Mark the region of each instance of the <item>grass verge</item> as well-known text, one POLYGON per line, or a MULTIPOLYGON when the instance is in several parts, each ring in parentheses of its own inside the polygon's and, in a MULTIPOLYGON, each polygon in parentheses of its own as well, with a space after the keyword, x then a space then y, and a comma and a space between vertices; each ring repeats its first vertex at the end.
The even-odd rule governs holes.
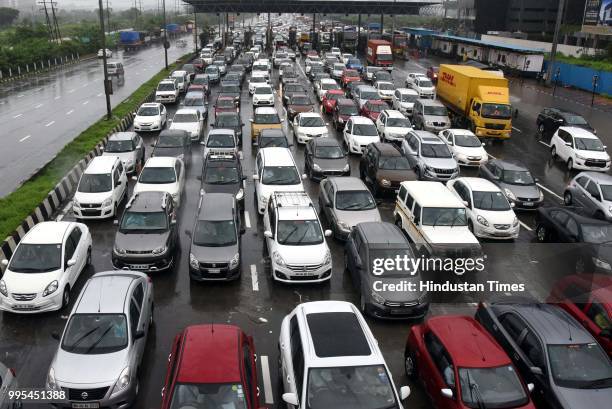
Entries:
POLYGON ((0 198, 0 241, 10 235, 30 213, 32 213, 68 172, 119 124, 121 119, 137 109, 139 105, 156 86, 160 80, 168 76, 171 71, 192 54, 186 54, 169 66, 168 70, 162 70, 142 85, 133 93, 116 106, 112 111, 112 119, 108 120, 104 118, 96 122, 70 142, 47 164, 34 176, 13 192, 4 198, 0 198))

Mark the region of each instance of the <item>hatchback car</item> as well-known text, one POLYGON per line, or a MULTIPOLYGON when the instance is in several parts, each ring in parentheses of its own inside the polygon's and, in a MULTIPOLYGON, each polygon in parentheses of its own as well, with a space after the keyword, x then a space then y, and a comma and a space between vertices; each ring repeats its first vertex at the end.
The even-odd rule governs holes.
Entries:
POLYGON ((286 103, 287 115, 289 121, 293 121, 296 116, 301 113, 311 112, 315 112, 315 108, 313 102, 307 94, 292 93, 286 103))
POLYGON ((135 114, 133 121, 133 126, 135 131, 139 132, 154 131, 158 131, 164 128, 167 120, 167 112, 165 106, 162 104, 157 102, 143 103, 135 114))
POLYGON ((398 110, 403 114, 408 116, 412 116, 414 104, 419 97, 417 92, 411 89, 407 88, 399 88, 394 91, 392 99, 392 108, 398 110))
POLYGON ((117 156, 121 161, 127 174, 132 174, 139 170, 144 165, 145 159, 145 151, 146 151, 142 137, 135 132, 120 132, 110 135, 104 148, 103 156, 117 156))
POLYGON ((339 90, 340 88, 336 80, 327 78, 323 78, 315 83, 315 93, 319 101, 322 102, 324 97, 329 90, 339 90))
POLYGON ((182 108, 194 109, 198 111, 200 115, 202 122, 206 122, 208 115, 208 103, 205 91, 193 90, 188 90, 181 104, 182 108))
POLYGON ((314 138, 307 143, 304 152, 304 167, 309 179, 315 181, 320 180, 326 177, 335 175, 340 176, 350 176, 350 166, 347 154, 338 142, 333 138, 314 138))
POLYGON ((274 107, 257 107, 254 111, 253 116, 250 120, 251 126, 251 142, 254 143, 256 142, 260 132, 264 129, 282 129, 284 118, 282 118, 274 107))
POLYGON ((257 145, 259 149, 270 147, 280 147, 287 148, 293 145, 289 142, 285 133, 282 129, 266 128, 261 130, 257 139, 257 145))
POLYGON ((359 116, 359 110, 355 102, 351 99, 343 98, 339 98, 336 103, 332 111, 332 119, 333 125, 336 130, 341 130, 344 128, 345 124, 351 116, 359 116))
POLYGON ((216 100, 214 106, 213 104, 215 116, 222 112, 240 112, 240 106, 235 102, 233 97, 227 96, 218 96, 216 100))
POLYGON ((343 134, 343 140, 350 153, 361 154, 364 152, 366 147, 371 143, 379 142, 380 138, 376 126, 372 120, 368 118, 360 116, 353 116, 348 119, 344 127, 343 134))
POLYGON ((387 143, 376 142, 367 146, 363 155, 360 160, 359 167, 360 178, 369 186, 375 196, 385 193, 397 193, 401 182, 411 180, 416 180, 417 177, 408 160, 397 146, 387 143))
POLYGON ((233 130, 238 140, 239 147, 242 145, 242 128, 244 124, 238 112, 221 112, 215 117, 215 121, 209 126, 218 130, 225 129, 233 130))
POLYGON ((581 172, 569 182, 564 193, 564 203, 567 205, 576 205, 584 208, 586 212, 596 218, 612 221, 612 176, 605 174, 593 172, 581 172))
POLYGON ((484 147, 484 143, 469 130, 461 129, 450 129, 439 132, 438 136, 445 142, 446 142, 460 166, 473 167, 478 167, 483 165, 488 162, 489 157, 484 147))
POLYGON ((352 69, 346 68, 342 73, 340 80, 343 87, 346 88, 348 87, 349 83, 356 81, 360 81, 361 77, 358 71, 354 69, 352 69))
POLYGON ((171 121, 170 130, 181 130, 187 132, 191 140, 196 142, 200 140, 203 133, 204 123, 205 119, 202 115, 199 110, 191 108, 180 108, 175 113, 171 121))
POLYGON ((368 118, 375 122, 376 122, 378 118, 382 111, 386 110, 389 106, 381 100, 367 100, 362 106, 360 110, 360 115, 364 117, 368 118))
POLYGON ((187 131, 176 129, 169 129, 161 132, 153 147, 152 157, 173 157, 182 160, 187 167, 191 162, 191 153, 192 153, 190 136, 187 131))
POLYGON ((391 101, 395 90, 395 85, 390 81, 383 81, 381 80, 374 83, 374 87, 377 89, 380 99, 386 101, 391 101))
POLYGON ((321 116, 321 114, 313 112, 298 113, 294 118, 292 124, 294 136, 298 144, 304 144, 314 138, 324 137, 328 137, 329 134, 326 123, 321 116))
POLYGON ((240 207, 244 208, 244 178, 241 163, 239 156, 234 153, 224 152, 220 152, 213 149, 205 157, 201 178, 201 193, 205 195, 209 193, 229 193, 233 194, 240 207))
POLYGON ((253 93, 252 98, 252 103, 253 107, 262 106, 274 106, 275 94, 273 88, 269 85, 265 84, 261 84, 256 87, 253 93))
POLYGON ((322 109, 325 114, 332 114, 333 110, 336 105, 338 99, 344 99, 344 91, 337 89, 332 90, 328 90, 324 96, 322 100, 321 105, 322 109))
POLYGON ((147 160, 140 174, 136 179, 137 181, 133 191, 135 193, 150 191, 156 191, 167 192, 172 196, 174 203, 177 207, 180 205, 182 193, 185 181, 185 171, 183 161, 177 158, 171 157, 152 157, 147 160))
POLYGON ((412 128, 410 121, 399 111, 390 109, 383 109, 376 120, 377 128, 381 136, 381 140, 384 142, 393 142, 400 143, 404 139, 406 135, 412 128))
POLYGON ((535 209, 541 205, 544 199, 544 195, 538 185, 538 179, 521 163, 504 161, 497 159, 491 159, 485 164, 479 167, 478 176, 488 180, 500 187, 510 202, 514 204, 516 209, 535 209))
POLYGON ((457 162, 447 145, 436 135, 427 131, 417 131, 413 130, 408 133, 406 137, 402 142, 402 151, 407 157, 411 167, 415 169, 418 179, 423 180, 446 181, 458 177, 459 173, 459 167, 457 162))
POLYGON ((304 85, 297 83, 290 83, 288 84, 284 84, 282 88, 282 96, 283 104, 287 105, 289 102, 293 94, 299 94, 308 95, 308 91, 304 85))

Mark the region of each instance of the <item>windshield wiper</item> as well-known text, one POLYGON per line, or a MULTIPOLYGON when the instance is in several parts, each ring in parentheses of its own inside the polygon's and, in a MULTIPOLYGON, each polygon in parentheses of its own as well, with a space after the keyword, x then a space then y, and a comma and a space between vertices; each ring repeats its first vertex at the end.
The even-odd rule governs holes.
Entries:
POLYGON ((85 353, 87 354, 95 348, 102 340, 106 335, 113 327, 112 323, 101 335, 86 351, 85 353))
POLYGON ((84 334, 74 342, 71 346, 67 346, 67 348, 70 350, 68 351, 72 351, 85 339, 99 329, 101 328, 99 326, 92 329, 84 334))
POLYGON ((609 382, 612 381, 612 377, 606 377, 608 378, 603 378, 588 382, 585 386, 581 387, 581 389, 593 389, 598 388, 604 386, 609 382))
POLYGON ((469 385, 470 391, 470 396, 472 401, 474 401, 474 395, 476 398, 476 402, 478 406, 479 409, 486 409, 486 407, 482 399, 478 385, 474 382, 472 382, 469 369, 468 371, 467 369, 467 380, 469 385))

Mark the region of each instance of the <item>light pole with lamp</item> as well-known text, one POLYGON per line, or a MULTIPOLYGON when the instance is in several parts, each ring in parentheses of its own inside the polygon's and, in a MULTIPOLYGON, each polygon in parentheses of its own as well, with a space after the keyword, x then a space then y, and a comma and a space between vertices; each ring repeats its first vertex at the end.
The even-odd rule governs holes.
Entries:
POLYGON ((104 85, 106 104, 107 111, 106 118, 110 120, 112 116, 111 110, 110 97, 112 93, 112 82, 113 81, 109 80, 107 63, 106 44, 104 22, 104 18, 103 5, 102 0, 99 0, 99 17, 100 23, 101 43, 103 59, 104 85))
POLYGON ((163 42, 165 63, 165 68, 167 71, 168 67, 168 52, 169 44, 167 38, 167 32, 166 13, 165 0, 163 0, 162 7, 163 24, 164 36, 163 42))

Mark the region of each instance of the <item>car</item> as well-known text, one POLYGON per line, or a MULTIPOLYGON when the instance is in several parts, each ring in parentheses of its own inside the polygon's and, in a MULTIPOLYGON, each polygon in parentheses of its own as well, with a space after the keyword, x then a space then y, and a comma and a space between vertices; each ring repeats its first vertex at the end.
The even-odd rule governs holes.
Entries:
POLYGON ((350 176, 350 163, 349 165, 347 154, 337 141, 333 138, 314 138, 306 143, 304 154, 304 169, 310 180, 317 181, 329 176, 335 175, 342 176, 350 176))
POLYGON ((360 73, 363 71, 364 67, 360 60, 357 58, 350 58, 346 64, 346 67, 349 69, 358 71, 360 73))
POLYGON ((447 186, 465 205, 468 218, 468 227, 476 237, 481 238, 503 240, 514 240, 518 238, 520 227, 519 221, 515 214, 509 201, 499 187, 486 179, 471 177, 460 177, 447 182, 447 186))
POLYGON ((397 88, 394 92, 391 104, 393 109, 400 111, 403 114, 411 117, 412 115, 414 104, 419 97, 417 92, 411 89, 407 88, 397 88))
MULTIPOLYGON (((377 90, 380 99, 386 101, 391 101, 395 90, 395 85, 390 81, 381 81, 383 80, 374 82, 374 86, 377 90)), ((386 72, 385 70, 380 72, 386 72)))
POLYGON ((538 178, 534 177, 527 167, 517 162, 511 162, 498 159, 492 159, 479 167, 478 176, 485 179, 489 180, 501 188, 510 202, 514 203, 515 209, 529 210, 538 208, 543 202, 544 198, 543 192, 538 185, 538 178))
POLYGON ((127 174, 133 174, 139 170, 144 165, 145 159, 145 148, 143 140, 136 132, 130 131, 125 132, 118 132, 110 135, 104 147, 103 156, 114 156, 119 157, 127 174))
POLYGON ((367 85, 364 81, 360 80, 355 80, 357 81, 352 81, 347 84, 346 87, 345 94, 347 98, 355 100, 356 98, 357 89, 362 85, 367 85))
POLYGON ((278 147, 289 148, 293 144, 289 142, 285 133, 282 129, 276 128, 265 128, 260 131, 256 143, 259 149, 270 147, 278 147))
POLYGON ((338 176, 330 176, 321 181, 318 199, 320 216, 323 217, 331 228, 333 236, 337 239, 342 240, 346 240, 354 227, 358 224, 364 222, 381 222, 382 220, 374 198, 366 186, 359 178, 348 176, 344 177, 338 176))
POLYGON ((284 118, 282 118, 274 107, 257 107, 254 111, 253 118, 250 119, 251 127, 251 139, 252 143, 256 143, 259 133, 264 129, 282 129, 284 118))
MULTIPOLYGON (((204 68, 205 64, 202 58, 196 58, 192 61, 192 65, 193 65, 195 69, 195 73, 194 77, 202 72, 204 68)), ((193 82, 193 77, 192 80, 193 82)))
POLYGON ((220 82, 221 74, 219 67, 213 64, 211 64, 206 67, 204 73, 208 76, 210 83, 214 84, 218 84, 220 82))
MULTIPOLYGON (((331 253, 325 239, 333 233, 329 230, 323 231, 319 218, 307 193, 302 192, 276 190, 270 194, 263 216, 264 234, 267 252, 270 256, 270 266, 272 278, 277 281, 287 283, 317 283, 330 280, 332 273, 332 266, 331 253)), ((280 148, 265 148, 269 149, 282 149, 280 148)))
POLYGON ((114 217, 118 214, 118 206, 127 196, 127 176, 125 168, 121 160, 118 156, 102 156, 94 157, 89 163, 80 178, 72 203, 72 208, 75 218, 80 219, 102 219, 114 217))
POLYGON ((221 84, 218 94, 220 96, 228 96, 232 97, 237 104, 240 105, 241 89, 239 85, 235 83, 227 83, 225 84, 221 84))
POLYGON ((330 90, 340 90, 340 87, 336 81, 336 80, 329 78, 323 78, 315 83, 315 94, 321 103, 326 94, 330 90))
POLYGON ((343 63, 334 63, 332 67, 331 68, 331 77, 338 80, 342 77, 343 72, 346 68, 345 64, 343 63))
POLYGON ((359 167, 360 178, 369 186, 375 196, 386 193, 396 194, 402 181, 417 179, 416 175, 409 162, 398 147, 392 144, 386 143, 376 142, 367 146, 360 160, 359 167))
POLYGON ((240 90, 242 87, 242 78, 240 73, 236 72, 230 72, 225 75, 225 76, 221 81, 220 86, 221 84, 222 90, 224 86, 237 86, 240 90))
POLYGON ((112 61, 108 62, 107 63, 107 74, 110 76, 123 77, 124 75, 124 67, 122 62, 112 61))
POLYGON ((413 106, 412 121, 413 125, 417 129, 434 132, 439 132, 446 129, 449 129, 451 125, 451 121, 449 117, 447 108, 440 102, 436 100, 421 99, 417 99, 413 106))
POLYGON ((249 94, 253 96, 255 89, 258 85, 269 84, 268 76, 267 71, 263 72, 259 71, 254 71, 256 72, 252 72, 248 83, 249 94))
POLYGON ((569 206, 574 205, 581 207, 590 215, 596 218, 612 221, 612 176, 606 174, 594 172, 581 172, 572 179, 568 184, 564 192, 564 204, 569 206))
POLYGON ((327 54, 324 59, 324 68, 326 72, 330 73, 333 69, 334 64, 340 63, 340 62, 337 56, 327 54))
POLYGON ((211 149, 205 157, 202 170, 201 179, 201 194, 205 196, 210 193, 229 193, 233 194, 240 208, 244 208, 244 180, 246 179, 243 173, 241 162, 239 156, 232 152, 222 151, 211 149))
POLYGON ((210 126, 215 129, 228 129, 233 130, 235 134, 238 139, 238 146, 242 146, 242 128, 244 124, 238 112, 220 112, 215 118, 215 120, 210 126))
POLYGON ((567 409, 581 408, 606 407, 612 396, 612 364, 607 355, 591 335, 582 326, 563 310, 552 305, 524 301, 519 303, 509 301, 492 303, 480 303, 475 317, 511 357, 524 381, 535 385, 533 397, 539 396, 551 407, 567 409))
POLYGON ((326 55, 333 56, 337 59, 339 59, 341 56, 341 52, 340 48, 336 47, 332 47, 330 51, 326 55))
POLYGON ((8 391, 13 390, 17 390, 19 387, 17 378, 15 370, 6 366, 6 365, 0 362, 0 387, 4 391, 0 396, 0 407, 4 409, 20 409, 23 405, 21 401, 9 398, 8 391))
POLYGON ((343 64, 347 64, 350 59, 355 57, 352 54, 348 53, 342 53, 341 57, 340 58, 343 64))
POLYGON ((239 81, 241 84, 244 80, 246 75, 246 68, 241 64, 235 63, 230 67, 228 72, 226 76, 232 74, 238 74, 239 76, 239 81))
POLYGON ((359 111, 357 105, 352 99, 340 98, 336 102, 334 107, 332 111, 332 119, 333 125, 336 130, 342 130, 350 117, 355 116, 359 116, 359 111))
POLYGON ((259 84, 255 89, 252 98, 252 103, 253 107, 262 106, 274 106, 275 94, 274 90, 270 85, 264 84, 259 84))
POLYGON ((427 78, 429 78, 433 84, 436 84, 438 79, 439 69, 439 67, 434 66, 430 66, 427 70, 426 74, 427 78))
POLYGON ((227 72, 227 66, 225 61, 216 60, 218 61, 213 61, 213 65, 217 66, 219 70, 220 76, 225 76, 227 72))
MULTIPOLYGON (((203 131, 204 118, 198 109, 190 108, 180 108, 175 112, 170 125, 169 130, 176 130, 185 131, 188 135, 191 141, 197 142, 200 141, 203 131)), ((189 159, 185 158, 188 162, 189 159)))
POLYGON ((401 145, 402 152, 406 155, 411 166, 415 171, 419 180, 430 180, 446 182, 459 176, 460 170, 457 161, 453 156, 447 144, 431 132, 412 130, 406 136, 401 145))
POLYGON ((564 126, 581 128, 596 134, 596 131, 583 116, 574 112, 553 108, 544 108, 538 115, 536 119, 536 124, 538 128, 538 132, 543 136, 555 133, 560 126, 564 126))
POLYGON ((240 112, 240 108, 238 104, 232 96, 218 96, 216 100, 214 106, 213 104, 215 116, 222 112, 240 112))
POLYGON ((405 81, 406 88, 412 88, 412 87, 418 78, 427 78, 426 74, 424 74, 420 72, 412 72, 408 73, 406 78, 405 81))
POLYGON ((287 83, 282 85, 282 95, 283 105, 287 105, 290 99, 293 94, 301 94, 308 95, 308 91, 304 85, 297 83, 287 83))
POLYGON ((106 54, 106 58, 112 58, 113 54, 113 53, 110 49, 106 48, 107 49, 99 49, 97 53, 97 57, 99 58, 103 58, 106 54))
POLYGON ((375 82, 373 81, 374 73, 375 73, 384 69, 382 67, 372 66, 366 66, 364 76, 363 74, 364 79, 370 82, 375 82))
POLYGON ((372 77, 372 83, 374 83, 382 81, 394 83, 393 82, 392 74, 389 71, 385 70, 379 70, 375 72, 374 73, 372 77))
POLYGON ((80 223, 60 221, 48 221, 36 224, 31 228, 17 245, 9 261, 5 259, 1 263, 5 271, 0 281, 0 310, 20 314, 56 311, 69 306, 70 294, 82 272, 91 264, 92 237, 87 226, 80 223))
POLYGON ((191 140, 190 135, 187 131, 179 129, 169 129, 161 132, 153 145, 152 157, 174 157, 179 159, 184 162, 187 167, 191 164, 191 155, 192 151, 191 146, 191 140))
POLYGON ((155 102, 162 103, 174 103, 178 102, 179 98, 179 90, 177 85, 174 80, 167 79, 161 81, 158 85, 155 92, 155 102))
POLYGON ((568 263, 573 272, 580 273, 597 273, 608 274, 612 273, 612 250, 609 244, 612 231, 612 226, 609 222, 589 217, 581 212, 581 208, 563 207, 539 207, 536 214, 536 237, 539 242, 552 243, 570 243, 566 246, 568 253, 568 263))
POLYGON ((379 141, 380 137, 374 123, 371 119, 361 116, 351 116, 346 122, 343 132, 343 140, 350 153, 362 154, 367 146, 368 145, 379 141))
POLYGON ((393 142, 401 144, 401 142, 412 128, 410 121, 399 111, 390 109, 383 109, 376 120, 376 125, 383 142, 393 142))
POLYGON ((356 69, 351 69, 347 68, 345 69, 344 69, 340 78, 341 83, 344 88, 348 87, 349 83, 356 81, 360 81, 361 77, 359 73, 356 69))
POLYGON ((484 143, 470 131, 465 129, 449 129, 439 132, 438 136, 446 143, 460 166, 469 167, 478 167, 482 166, 488 162, 489 156, 484 147, 484 143))
POLYGON ((59 345, 52 360, 47 374, 46 387, 48 391, 66 392, 66 406, 128 407, 135 403, 139 387, 138 372, 141 365, 150 328, 153 323, 153 282, 146 274, 132 271, 108 271, 98 273, 91 277, 84 286, 69 316, 62 335, 54 334, 59 340, 59 345), (91 367, 98 367, 97 371, 90 371, 91 367))
POLYGON ((190 64, 183 64, 181 68, 182 71, 186 71, 190 82, 192 81, 196 74, 197 70, 194 64, 192 63, 188 63, 190 64))
POLYGON ((410 85, 412 89, 416 91, 421 99, 435 99, 435 87, 432 82, 428 78, 424 77, 416 77, 410 85))
POLYGON ((196 109, 199 113, 203 123, 206 121, 208 116, 208 102, 205 91, 199 90, 195 90, 195 91, 190 88, 187 92, 181 104, 182 108, 196 109))
POLYGON ((255 201, 259 214, 263 215, 266 209, 271 193, 278 191, 304 192, 302 180, 308 177, 304 174, 300 175, 297 165, 289 149, 277 147, 270 147, 268 148, 259 149, 257 153, 253 178, 255 186, 255 201))
POLYGON ((358 105, 361 110, 362 106, 369 100, 380 100, 377 89, 371 86, 364 85, 358 86, 355 90, 355 98, 354 98, 358 105))
POLYGON ((581 170, 587 170, 603 172, 609 171, 611 160, 606 148, 597 136, 589 131, 582 128, 562 126, 558 128, 553 135, 550 142, 551 156, 553 160, 560 160, 565 163, 570 171, 574 169, 581 170))
POLYGON ((508 354, 485 329, 481 324, 471 317, 458 315, 444 315, 430 318, 424 322, 411 327, 406 344, 404 356, 406 372, 408 377, 421 383, 435 407, 442 409, 461 409, 489 407, 507 407, 527 409, 536 409, 529 395, 534 388, 534 384, 525 384, 508 354))
POLYGON ((176 70, 171 73, 171 74, 169 78, 174 80, 176 81, 179 92, 180 93, 185 93, 187 89, 190 82, 190 75, 187 71, 183 70, 176 70))
POLYGON ((379 99, 371 99, 365 101, 360 110, 360 115, 368 118, 375 122, 378 118, 381 112, 387 109, 388 105, 383 101, 379 99))
POLYGON ((152 191, 168 192, 172 197, 175 207, 180 207, 182 193, 185 182, 185 171, 183 161, 178 158, 170 157, 151 157, 146 162, 137 180, 133 193, 152 191))
POLYGON ((282 400, 295 409, 340 407, 346 405, 349 398, 357 406, 366 401, 371 408, 403 407, 401 403, 410 395, 410 388, 406 386, 399 387, 399 395, 394 384, 391 375, 378 344, 367 323, 357 308, 353 304, 342 301, 317 301, 298 304, 292 312, 284 317, 281 325, 279 339, 279 378, 282 382, 282 400), (350 393, 354 396, 347 398, 346 391, 360 391, 350 393), (333 385, 343 387, 329 387, 333 385))
POLYGON ((206 158, 211 151, 219 153, 220 152, 234 154, 241 157, 241 153, 239 151, 239 144, 234 130, 225 128, 219 128, 210 130, 204 141, 200 144, 204 146, 203 157, 206 158))
POLYGON ((230 193, 211 193, 202 191, 193 230, 189 233, 191 240, 189 259, 189 270, 190 278, 195 281, 221 280, 226 281, 239 279, 241 271, 241 241, 240 236, 246 231, 241 227, 240 218, 240 212, 234 194, 230 193))
POLYGON ((331 79, 331 76, 327 73, 322 71, 322 69, 320 70, 315 70, 313 69, 310 74, 309 77, 311 81, 311 82, 315 83, 323 79, 331 79))
POLYGON ((329 135, 326 122, 323 119, 319 113, 311 112, 304 112, 296 115, 292 121, 292 125, 295 139, 298 144, 304 144, 313 138, 324 137, 328 137, 329 135))
POLYGON ((336 89, 328 90, 323 97, 321 102, 321 106, 322 112, 329 115, 332 114, 334 108, 338 99, 343 99, 345 94, 342 90, 336 89))
POLYGON ((285 59, 283 59, 278 69, 279 77, 281 79, 291 76, 291 77, 295 77, 295 70, 293 64, 294 63, 289 60, 285 59))
POLYGON ((296 93, 292 93, 290 97, 287 102, 286 108, 287 112, 287 119, 292 122, 293 122, 297 115, 304 113, 314 113, 315 111, 314 105, 310 97, 306 94, 296 93))

